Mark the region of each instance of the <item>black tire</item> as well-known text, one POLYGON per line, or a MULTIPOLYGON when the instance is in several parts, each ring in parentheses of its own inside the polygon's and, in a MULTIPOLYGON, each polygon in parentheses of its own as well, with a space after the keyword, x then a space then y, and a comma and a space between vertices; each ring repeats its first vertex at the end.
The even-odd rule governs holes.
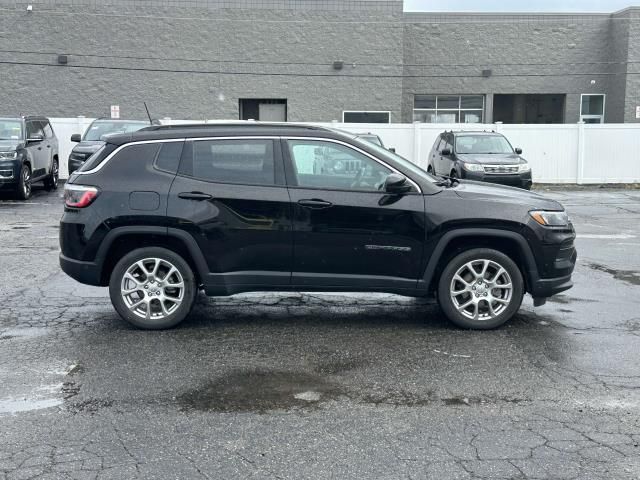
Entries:
POLYGON ((520 308, 524 293, 524 284, 522 275, 519 268, 511 258, 497 250, 485 248, 478 248, 461 252, 451 259, 445 267, 438 281, 438 302, 445 315, 456 325, 464 329, 485 330, 497 328, 511 319, 520 308), (479 266, 481 271, 484 265, 483 259, 488 261, 484 278, 480 279, 473 276, 469 269, 459 272, 466 276, 464 284, 458 280, 454 284, 454 276, 471 262, 477 276, 480 272, 476 271, 479 266), (455 292, 466 288, 473 289, 455 296, 451 291, 455 285, 455 292), (473 302, 468 306, 472 310, 465 309, 466 315, 459 310, 468 302, 473 302), (508 278, 512 286, 511 291, 507 294, 508 289, 500 286, 508 284, 508 278), (498 267, 502 267, 507 274, 500 274, 498 267), (503 283, 498 283, 498 288, 491 288, 495 281, 503 283), (495 274, 495 278, 491 279, 491 274, 495 274), (471 319, 469 315, 476 317, 471 319), (497 300, 488 301, 493 298, 497 300), (504 304, 508 299, 508 304, 504 304))
POLYGON ((453 178, 457 179, 458 177, 457 171, 455 169, 451 171, 450 177, 453 178))
POLYGON ((19 199, 24 200, 28 200, 31 196, 32 191, 31 184, 31 170, 27 165, 23 165, 21 169, 18 184, 18 189, 17 193, 19 199))
MULTIPOLYGON (((110 298, 115 309, 122 318, 131 324, 142 329, 154 330, 171 328, 177 325, 185 319, 192 309, 197 291, 197 286, 194 274, 187 262, 179 255, 167 249, 159 247, 145 247, 133 251, 123 257, 116 265, 111 275, 109 285, 110 298), (163 267, 169 270, 169 266, 175 267, 183 281, 184 287, 181 301, 174 310, 160 318, 154 318, 149 315, 145 317, 135 313, 125 302, 121 290, 125 274, 138 262, 148 259, 157 259, 163 262, 167 262, 168 266, 162 263, 163 267)), ((159 298, 153 298, 153 294, 161 291, 163 295, 170 286, 163 285, 162 273, 158 272, 156 278, 153 274, 143 278, 146 281, 155 282, 155 286, 147 284, 148 290, 141 286, 135 294, 137 297, 141 292, 141 299, 145 306, 145 312, 151 308, 157 315, 162 314, 156 310, 166 304, 159 298), (149 293, 150 289, 157 291, 149 293), (150 307, 153 302, 154 307, 150 307)), ((137 282, 133 285, 139 285, 143 282, 137 282)), ((167 300, 171 308, 171 300, 167 300)), ((131 295, 127 298, 131 301, 131 295)))
POLYGON ((53 159, 50 173, 44 181, 45 190, 50 191, 57 190, 58 186, 59 176, 59 165, 57 159, 53 159))

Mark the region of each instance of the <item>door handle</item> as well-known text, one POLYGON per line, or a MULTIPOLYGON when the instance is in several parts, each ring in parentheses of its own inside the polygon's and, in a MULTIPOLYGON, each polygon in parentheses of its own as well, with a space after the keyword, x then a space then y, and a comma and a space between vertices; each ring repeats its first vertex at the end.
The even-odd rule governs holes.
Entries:
POLYGON ((51 148, 50 145, 47 145, 47 148, 51 148))
POLYGON ((332 207, 334 205, 330 202, 319 199, 303 199, 298 201, 298 204, 306 208, 315 209, 324 209, 332 207))
POLYGON ((199 201, 209 200, 213 198, 213 196, 205 193, 199 192, 183 192, 178 194, 178 197, 182 199, 194 200, 199 201))

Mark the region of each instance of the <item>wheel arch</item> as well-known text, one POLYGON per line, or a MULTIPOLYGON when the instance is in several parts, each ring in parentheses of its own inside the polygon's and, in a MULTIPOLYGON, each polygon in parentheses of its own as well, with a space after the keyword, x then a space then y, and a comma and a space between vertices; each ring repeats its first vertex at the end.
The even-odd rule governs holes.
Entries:
POLYGON ((456 255, 464 251, 476 248, 493 248, 509 256, 520 268, 525 284, 525 291, 529 291, 531 285, 537 277, 537 268, 533 254, 529 245, 524 237, 517 232, 493 229, 470 228, 447 232, 438 242, 432 253, 423 277, 424 287, 429 292, 435 291, 440 274, 449 261, 456 255))
POLYGON ((147 247, 159 247, 166 248, 181 256, 193 270, 197 283, 201 284, 207 273, 206 262, 196 242, 190 234, 182 230, 163 227, 119 227, 110 231, 105 237, 96 256, 97 263, 101 265, 100 276, 100 285, 108 286, 110 276, 117 262, 125 255, 131 251, 142 246, 147 247))

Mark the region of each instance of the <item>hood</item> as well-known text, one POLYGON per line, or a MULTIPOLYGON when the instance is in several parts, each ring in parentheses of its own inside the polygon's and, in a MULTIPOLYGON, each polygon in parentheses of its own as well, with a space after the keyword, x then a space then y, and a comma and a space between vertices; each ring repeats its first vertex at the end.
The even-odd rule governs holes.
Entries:
POLYGON ((23 146, 24 142, 19 140, 15 140, 11 139, 13 140, 0 140, 0 151, 13 151, 23 146))
POLYGON ((481 182, 462 180, 460 184, 453 188, 456 194, 463 199, 481 201, 502 202, 510 204, 517 203, 535 209, 543 209, 555 211, 563 211, 564 207, 556 201, 547 198, 539 194, 518 188, 481 182))
POLYGON ((89 153, 93 154, 104 145, 104 141, 83 141, 76 144, 76 146, 71 150, 76 153, 89 153))
POLYGON ((512 153, 510 154, 458 154, 459 160, 471 163, 473 163, 503 165, 513 165, 523 163, 525 163, 525 160, 521 158, 518 154, 512 153))

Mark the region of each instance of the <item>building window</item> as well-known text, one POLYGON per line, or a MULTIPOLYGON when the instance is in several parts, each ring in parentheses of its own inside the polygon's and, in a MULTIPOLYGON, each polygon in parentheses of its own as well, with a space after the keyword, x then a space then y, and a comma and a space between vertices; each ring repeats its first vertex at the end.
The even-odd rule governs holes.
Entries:
POLYGON ((485 97, 481 95, 415 95, 414 102, 413 118, 414 122, 427 123, 482 123, 484 120, 484 105, 485 97))
POLYGON ((343 123, 390 123, 390 111, 343 111, 343 123))
POLYGON ((581 102, 580 121, 587 123, 604 123, 605 101, 605 95, 601 94, 583 94, 581 97, 581 102))

